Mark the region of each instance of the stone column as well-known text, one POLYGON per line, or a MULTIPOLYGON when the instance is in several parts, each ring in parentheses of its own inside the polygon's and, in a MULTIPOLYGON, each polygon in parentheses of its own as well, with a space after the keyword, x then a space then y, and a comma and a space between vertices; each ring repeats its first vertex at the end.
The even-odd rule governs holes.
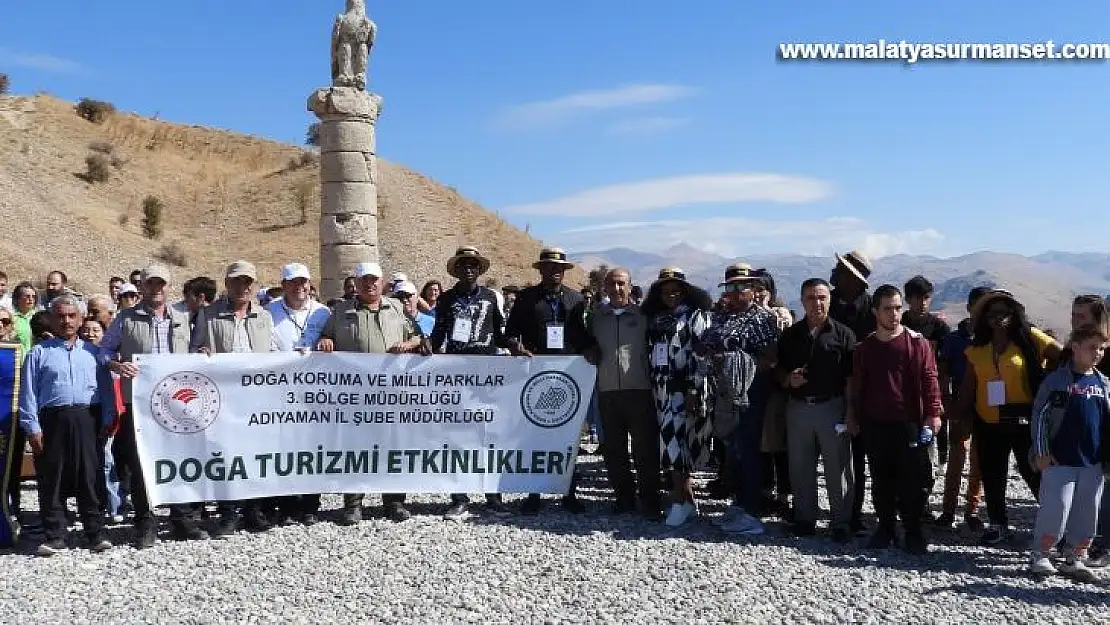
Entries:
POLYGON ((381 109, 382 97, 354 87, 334 86, 318 90, 309 98, 308 107, 320 120, 319 146, 320 150, 321 193, 319 293, 322 300, 342 296, 342 282, 359 262, 380 262, 378 242, 377 213, 377 174, 375 150, 375 123, 381 109))

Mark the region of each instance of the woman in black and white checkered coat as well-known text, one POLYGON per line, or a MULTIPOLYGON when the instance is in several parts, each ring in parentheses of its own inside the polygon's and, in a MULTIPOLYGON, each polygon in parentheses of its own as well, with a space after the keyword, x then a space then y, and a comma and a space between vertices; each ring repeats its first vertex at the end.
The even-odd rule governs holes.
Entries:
POLYGON ((672 503, 666 519, 668 525, 676 527, 685 523, 697 515, 697 507, 692 488, 691 473, 707 464, 709 454, 708 442, 712 431, 705 404, 707 393, 703 375, 699 375, 699 367, 705 367, 703 359, 695 354, 697 343, 709 326, 712 301, 707 292, 689 283, 681 269, 667 268, 661 271, 657 280, 652 286, 642 308, 649 319, 647 338, 654 398, 660 427, 660 438, 663 466, 673 470, 672 503))

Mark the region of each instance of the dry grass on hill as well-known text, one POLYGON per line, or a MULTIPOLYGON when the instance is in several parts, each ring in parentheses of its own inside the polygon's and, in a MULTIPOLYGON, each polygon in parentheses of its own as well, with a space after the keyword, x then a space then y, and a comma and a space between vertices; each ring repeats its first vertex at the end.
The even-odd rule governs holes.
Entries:
MULTIPOLYGON (((279 266, 296 259, 318 273, 319 174, 315 162, 293 167, 306 154, 302 148, 216 129, 179 125, 118 112, 99 126, 77 116, 72 103, 41 95, 30 98, 0 97, 0 208, 9 236, 0 237, 0 266, 14 282, 29 278, 41 283, 50 269, 65 270, 79 291, 105 291, 108 276, 123 275, 176 246, 188 265, 174 271, 181 279, 201 274, 218 277, 226 263, 242 257, 257 263, 264 284, 276 284, 279 266), (155 241, 142 235, 142 202, 150 194, 163 202, 164 235, 155 241), (92 183, 85 179, 87 157, 94 152, 105 153, 113 164, 106 182, 92 183)), ((379 159, 379 228, 383 264, 387 271, 404 271, 415 281, 446 279, 444 263, 459 244, 478 245, 494 262, 489 276, 500 285, 529 283, 536 279, 531 264, 538 255, 541 243, 447 187, 402 166, 379 159)), ((584 274, 575 269, 568 277, 568 284, 585 284, 584 274)))

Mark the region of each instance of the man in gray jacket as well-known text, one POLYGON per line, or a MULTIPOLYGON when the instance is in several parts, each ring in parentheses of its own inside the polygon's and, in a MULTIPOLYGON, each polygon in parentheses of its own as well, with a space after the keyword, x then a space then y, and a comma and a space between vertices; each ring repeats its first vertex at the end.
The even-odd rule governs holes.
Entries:
MULTIPOLYGON (((273 334, 273 319, 269 312, 252 298, 253 286, 258 280, 254 265, 245 261, 237 261, 228 266, 225 277, 226 295, 209 306, 198 310, 190 344, 191 351, 208 354, 227 353, 263 353, 278 351, 273 334)), ((246 528, 251 531, 266 531, 272 526, 261 509, 264 504, 272 508, 273 501, 256 499, 241 501, 223 501, 218 504, 219 516, 214 536, 221 538, 231 536, 237 529, 236 507, 241 507, 246 528)))
POLYGON ((605 434, 603 445, 605 465, 616 497, 615 512, 620 513, 635 512, 637 489, 644 514, 653 519, 661 519, 659 430, 651 389, 646 342, 647 320, 639 306, 631 302, 631 279, 627 269, 617 268, 609 271, 604 280, 604 288, 609 300, 589 316, 588 337, 593 344, 585 353, 586 358, 598 367, 597 378, 598 405, 605 434), (628 449, 629 436, 636 475, 633 479, 628 449))

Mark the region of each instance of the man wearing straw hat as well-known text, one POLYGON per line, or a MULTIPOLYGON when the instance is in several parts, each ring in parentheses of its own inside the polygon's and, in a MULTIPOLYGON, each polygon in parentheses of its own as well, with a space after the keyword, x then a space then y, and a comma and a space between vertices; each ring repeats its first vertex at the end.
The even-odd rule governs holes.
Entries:
MULTIPOLYGON (((563 284, 565 272, 574 266, 567 258, 566 252, 558 248, 548 247, 543 249, 533 266, 541 275, 541 284, 520 290, 507 323, 505 332, 510 351, 518 355, 567 355, 582 354, 589 343, 585 327, 584 298, 579 292, 563 284)), ((568 494, 563 499, 563 505, 570 512, 579 513, 584 509, 576 496, 577 476, 575 472, 568 494)), ((530 494, 522 507, 522 514, 536 515, 542 507, 540 494, 530 494)))
MULTIPOLYGON (((833 286, 828 316, 851 329, 857 341, 862 341, 876 330, 876 319, 871 304, 868 280, 873 271, 872 263, 864 253, 854 250, 842 255, 835 254, 837 263, 832 272, 829 283, 833 286)), ((866 531, 862 521, 862 510, 866 489, 866 450, 860 438, 854 437, 852 447, 854 482, 854 495, 850 529, 858 535, 866 531)))
MULTIPOLYGON (((441 295, 436 303, 435 322, 430 338, 433 352, 438 353, 442 350, 445 354, 497 355, 499 349, 510 347, 502 332, 505 322, 500 299, 495 291, 478 284, 478 278, 489 270, 491 262, 474 247, 465 246, 459 248, 447 262, 447 273, 458 280, 455 286, 441 295)), ((468 515, 469 497, 463 493, 451 494, 451 504, 444 515, 449 519, 460 519, 468 515)), ((505 513, 501 493, 486 493, 486 510, 496 514, 505 513)))

